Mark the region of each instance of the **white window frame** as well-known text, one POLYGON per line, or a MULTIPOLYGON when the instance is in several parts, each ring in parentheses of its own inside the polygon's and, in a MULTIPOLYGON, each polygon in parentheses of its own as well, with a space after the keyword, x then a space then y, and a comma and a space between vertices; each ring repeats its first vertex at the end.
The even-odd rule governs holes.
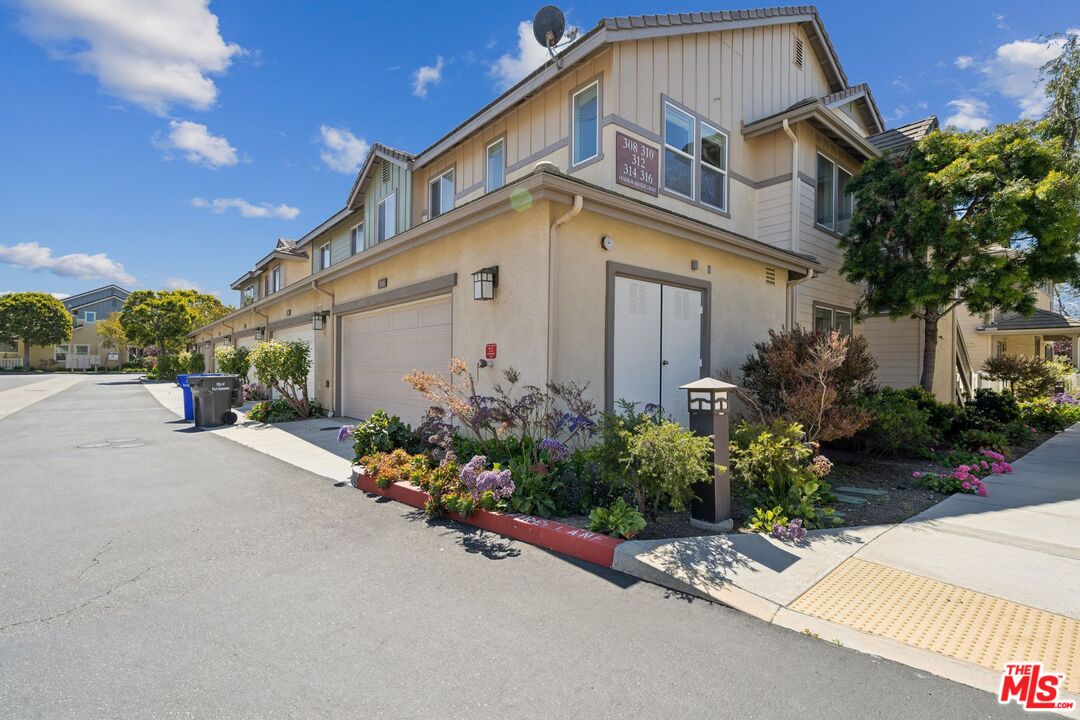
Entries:
POLYGON ((54 361, 59 362, 66 362, 66 357, 70 352, 70 344, 64 344, 54 346, 54 361))
POLYGON ((454 209, 455 178, 454 173, 455 168, 449 168, 429 181, 428 199, 429 207, 429 220, 434 219, 449 212, 454 209), (443 207, 447 198, 447 189, 443 183, 448 179, 449 183, 449 207, 443 207), (433 193, 436 186, 438 187, 438 207, 435 206, 433 193))
POLYGON ((817 185, 817 168, 815 164, 814 224, 818 226, 840 234, 845 234, 847 230, 839 230, 840 210, 845 196, 851 196, 851 214, 847 220, 850 229, 850 219, 854 216, 855 206, 854 195, 848 192, 841 196, 839 184, 840 172, 850 177, 848 182, 855 174, 841 166, 837 160, 818 150, 817 157, 824 160, 832 165, 831 182, 832 201, 831 206, 831 219, 829 224, 820 222, 817 216, 818 212, 817 185))
POLYGON ((396 219, 396 192, 388 195, 378 203, 376 215, 376 242, 383 242, 392 238, 397 234, 396 219), (390 204, 391 212, 387 213, 387 205, 390 204))
POLYGON ((86 344, 76 344, 74 354, 76 357, 81 356, 88 356, 90 353, 90 346, 86 344), (85 349, 85 351, 81 351, 81 349, 85 349))
POLYGON ((18 341, 9 344, 7 343, 0 342, 0 353, 18 353, 18 341), (9 346, 13 349, 7 350, 3 348, 8 347, 9 346))
MULTIPOLYGON (((705 201, 703 197, 699 198, 704 206, 726 213, 729 203, 729 177, 727 168, 730 160, 730 137, 726 132, 708 122, 700 120, 700 131, 698 135, 699 175, 703 175, 705 169, 722 175, 723 181, 723 195, 724 201, 723 206, 717 206, 705 201), (705 129, 710 130, 709 134, 718 134, 724 138, 724 168, 719 168, 705 161, 704 150, 704 138, 706 134, 705 129)), ((699 188, 703 187, 703 183, 699 181, 699 188)))
POLYGON ((241 305, 253 303, 255 299, 255 285, 254 283, 244 287, 241 291, 241 305))
POLYGON ((83 322, 91 324, 96 323, 96 318, 97 314, 96 311, 83 311, 83 322))
POLYGON ((836 185, 837 179, 836 174, 837 162, 819 151, 817 154, 817 160, 815 166, 815 189, 814 218, 815 224, 830 230, 835 230, 836 212, 836 185), (818 208, 819 204, 818 194, 820 190, 818 186, 818 181, 820 174, 818 167, 822 159, 832 165, 832 170, 827 179, 830 183, 830 188, 831 196, 829 206, 830 216, 829 214, 828 222, 824 222, 819 216, 818 208))
POLYGON ((664 100, 662 123, 663 135, 663 147, 665 151, 670 150, 684 158, 689 158, 691 167, 690 176, 690 195, 685 194, 677 190, 669 188, 666 183, 666 158, 664 161, 665 165, 661 173, 661 180, 662 186, 666 192, 693 201, 695 197, 696 179, 698 165, 696 155, 700 152, 697 129, 698 120, 694 115, 678 107, 669 101, 664 100), (694 136, 695 150, 694 154, 688 154, 683 150, 668 144, 668 139, 666 131, 667 123, 667 113, 669 109, 690 119, 691 132, 694 136))
POLYGON ((500 138, 487 145, 485 155, 485 192, 491 192, 500 188, 505 184, 506 178, 506 167, 505 138, 500 138), (498 153, 500 157, 500 161, 498 167, 498 184, 494 183, 494 179, 492 173, 492 148, 498 146, 498 153))
POLYGON ((855 201, 853 194, 846 190, 854 176, 854 174, 843 168, 838 163, 836 164, 834 193, 836 198, 834 214, 835 231, 845 235, 850 229, 851 220, 854 214, 855 201), (847 197, 850 197, 850 210, 845 221, 847 226, 841 229, 841 210, 846 203, 847 197), (841 189, 840 179, 841 174, 846 175, 848 180, 843 192, 841 189))
POLYGON ((362 221, 352 228, 350 232, 351 254, 355 254, 364 249, 364 222, 362 221))
POLYGON ((281 271, 281 267, 277 265, 271 272, 271 293, 276 293, 282 289, 281 271))
POLYGON ((851 309, 815 302, 812 306, 813 321, 812 322, 813 330, 817 333, 817 315, 820 310, 828 311, 829 315, 829 326, 828 331, 839 330, 841 329, 838 324, 838 315, 846 315, 850 333, 854 333, 854 327, 853 312, 851 309))
POLYGON ((571 138, 572 142, 571 153, 571 168, 579 166, 600 156, 601 145, 600 128, 600 93, 599 80, 595 80, 571 94, 571 138), (591 155, 580 159, 576 158, 578 147, 580 146, 577 121, 578 107, 575 98, 595 88, 596 94, 595 100, 596 106, 595 131, 595 152, 591 155))
POLYGON ((324 270, 330 267, 331 261, 331 244, 328 241, 320 246, 320 270, 324 270))

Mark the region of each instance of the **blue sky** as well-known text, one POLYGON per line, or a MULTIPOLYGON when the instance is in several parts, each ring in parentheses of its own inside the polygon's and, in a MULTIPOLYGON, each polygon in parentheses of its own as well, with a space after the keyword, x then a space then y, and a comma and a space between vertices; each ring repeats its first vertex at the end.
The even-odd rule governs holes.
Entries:
MULTIPOLYGON (((414 152, 424 148, 540 62, 527 24, 540 2, 460 3, 451 18, 440 12, 448 3, 296 3, 184 0, 0 0, 0 292, 31 290, 72 294, 112 281, 131 288, 194 286, 236 302, 227 285, 269 250, 277 237, 298 238, 342 206, 367 143, 378 141, 414 152)), ((818 2, 818 8, 852 83, 868 81, 890 126, 933 114, 967 128, 984 126, 1040 111, 1035 69, 1053 52, 1034 40, 1039 34, 1080 28, 1080 4, 1070 0, 1019 3, 939 0, 902 5, 859 2, 818 2)), ((603 16, 749 7, 668 0, 579 1, 564 6, 570 23, 588 29, 603 16)))

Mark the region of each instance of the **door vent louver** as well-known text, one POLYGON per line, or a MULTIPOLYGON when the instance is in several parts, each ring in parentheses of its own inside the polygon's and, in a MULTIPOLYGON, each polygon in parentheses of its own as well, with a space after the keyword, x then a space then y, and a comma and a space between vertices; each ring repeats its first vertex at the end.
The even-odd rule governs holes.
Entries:
POLYGON ((801 70, 804 64, 804 45, 801 38, 796 37, 794 43, 793 63, 797 68, 801 70))
POLYGON ((383 183, 386 183, 390 182, 390 164, 384 161, 381 166, 381 178, 383 183))

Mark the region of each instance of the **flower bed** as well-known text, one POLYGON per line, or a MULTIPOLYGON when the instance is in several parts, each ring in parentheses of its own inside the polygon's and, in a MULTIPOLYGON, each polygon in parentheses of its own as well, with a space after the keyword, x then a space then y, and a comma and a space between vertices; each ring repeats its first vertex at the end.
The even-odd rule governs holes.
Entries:
MULTIPOLYGON (((477 527, 605 567, 611 567, 615 548, 624 541, 612 537, 555 521, 528 515, 476 509, 467 517, 451 510, 445 514, 450 519, 477 527)), ((422 510, 430 503, 430 495, 418 487, 406 481, 393 482, 383 486, 361 466, 353 466, 353 485, 358 489, 403 503, 422 510)))

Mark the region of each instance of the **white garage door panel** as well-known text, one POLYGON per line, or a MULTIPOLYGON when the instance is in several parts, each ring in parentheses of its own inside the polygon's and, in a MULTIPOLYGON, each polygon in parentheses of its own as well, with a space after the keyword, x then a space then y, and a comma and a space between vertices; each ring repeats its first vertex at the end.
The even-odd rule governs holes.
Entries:
POLYGON ((309 370, 308 381, 308 393, 309 399, 315 399, 315 383, 314 378, 315 354, 314 331, 309 327, 298 327, 289 329, 274 331, 272 335, 272 339, 284 342, 300 340, 308 343, 310 350, 311 369, 309 370))
POLYGON ((446 297, 342 318, 342 402, 344 414, 363 419, 380 408, 416 426, 429 404, 401 379, 416 369, 445 374, 451 355, 451 300, 446 297))

